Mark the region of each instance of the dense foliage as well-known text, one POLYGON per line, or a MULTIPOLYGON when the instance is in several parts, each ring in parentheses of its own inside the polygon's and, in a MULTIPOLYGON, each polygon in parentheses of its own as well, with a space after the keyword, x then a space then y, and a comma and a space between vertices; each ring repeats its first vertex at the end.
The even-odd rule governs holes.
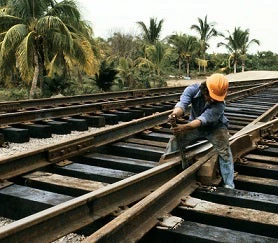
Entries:
MULTIPOLYGON (((256 39, 250 39, 250 33, 248 29, 244 30, 238 27, 224 35, 216 30, 214 22, 208 22, 208 16, 203 19, 197 17, 197 24, 192 24, 191 29, 195 30, 198 36, 192 36, 185 33, 176 33, 161 41, 160 36, 164 21, 150 18, 149 26, 141 21, 136 22, 143 32, 138 36, 117 32, 113 33, 108 39, 94 38, 92 28, 82 19, 74 0, 66 0, 62 1, 48 0, 27 1, 21 0, 1 0, 0 5, 0 83, 1 89, 9 88, 14 99, 41 97, 47 97, 58 94, 69 95, 115 90, 156 87, 165 86, 165 80, 171 77, 191 77, 205 76, 217 71, 225 73, 255 70, 263 70, 278 71, 278 55, 270 51, 259 52, 255 54, 247 54, 250 44, 260 45, 260 41, 256 39), (210 40, 217 36, 222 36, 224 40, 217 45, 226 47, 227 53, 207 54, 210 40)), ((4 98, 0 97, 2 99, 8 99, 7 93, 2 90, 4 98)))

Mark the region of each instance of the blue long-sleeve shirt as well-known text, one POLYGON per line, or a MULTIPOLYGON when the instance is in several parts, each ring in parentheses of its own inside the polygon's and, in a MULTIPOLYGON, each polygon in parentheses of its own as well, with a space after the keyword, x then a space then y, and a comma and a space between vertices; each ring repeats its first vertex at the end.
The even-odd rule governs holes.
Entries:
POLYGON ((227 127, 229 122, 227 118, 226 118, 224 114, 225 106, 225 102, 206 102, 203 95, 201 93, 200 84, 194 84, 187 87, 182 94, 179 102, 174 106, 179 107, 183 109, 184 113, 185 113, 189 105, 191 104, 190 118, 189 119, 190 121, 196 119, 201 120, 201 127, 206 128, 215 129, 213 128, 227 127))

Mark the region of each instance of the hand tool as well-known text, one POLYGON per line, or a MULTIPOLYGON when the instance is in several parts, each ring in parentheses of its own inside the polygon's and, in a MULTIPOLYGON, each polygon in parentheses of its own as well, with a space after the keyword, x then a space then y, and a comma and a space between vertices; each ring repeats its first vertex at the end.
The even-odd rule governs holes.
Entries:
MULTIPOLYGON (((181 136, 182 136, 181 134, 177 134, 176 136, 175 134, 177 142, 180 152, 182 164, 182 169, 188 168, 187 167, 191 164, 187 161, 186 152, 186 148, 185 144, 183 147, 181 136)), ((169 120, 169 122, 172 128, 173 127, 177 127, 177 119, 175 115, 173 115, 169 120)))

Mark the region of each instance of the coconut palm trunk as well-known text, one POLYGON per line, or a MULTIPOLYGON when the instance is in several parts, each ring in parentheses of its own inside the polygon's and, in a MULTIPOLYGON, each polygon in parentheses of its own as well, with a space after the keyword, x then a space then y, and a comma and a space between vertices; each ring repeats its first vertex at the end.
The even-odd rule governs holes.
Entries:
POLYGON ((84 91, 84 81, 81 73, 79 69, 77 73, 79 83, 81 87, 82 91, 84 91))
POLYGON ((242 72, 246 71, 245 70, 245 61, 242 61, 242 72))
MULTIPOLYGON (((206 65, 202 66, 204 67, 204 73, 206 73, 206 65)), ((205 52, 204 51, 203 59, 206 60, 205 52)))
POLYGON ((183 63, 182 58, 179 58, 178 64, 179 66, 178 70, 179 68, 179 74, 181 72, 181 68, 182 64, 183 63))
POLYGON ((43 95, 44 77, 44 66, 43 62, 39 61, 39 71, 38 80, 40 87, 40 95, 43 95))
MULTIPOLYGON (((218 33, 216 29, 214 28, 215 24, 214 22, 210 23, 208 23, 207 18, 207 14, 204 19, 198 18, 199 25, 194 24, 191 27, 192 30, 196 30, 200 36, 200 41, 199 39, 200 44, 200 48, 201 52, 203 55, 203 60, 206 60, 205 56, 207 48, 209 47, 209 45, 208 43, 211 38, 218 36, 218 33)), ((204 64, 204 73, 206 73, 206 67, 204 64)))
POLYGON ((243 30, 242 31, 240 27, 235 27, 234 31, 231 34, 228 30, 228 35, 226 36, 222 35, 225 39, 226 43, 222 42, 218 43, 216 47, 225 46, 227 49, 231 54, 229 58, 229 64, 232 57, 234 60, 234 73, 236 73, 236 68, 237 64, 241 59, 242 65, 242 72, 246 71, 245 70, 245 66, 247 57, 247 51, 250 44, 255 43, 259 45, 260 45, 260 43, 257 39, 253 39, 249 41, 249 29, 243 30))
POLYGON ((187 70, 186 69, 187 77, 189 77, 190 73, 190 57, 186 57, 186 61, 187 59, 186 64, 186 68, 187 70))
POLYGON ((34 99, 36 94, 37 85, 39 74, 39 66, 38 55, 36 52, 34 55, 34 65, 35 65, 34 69, 34 73, 32 82, 30 90, 29 98, 32 99, 34 99))
POLYGON ((234 75, 236 73, 237 67, 237 61, 235 59, 234 63, 233 67, 234 65, 234 75))

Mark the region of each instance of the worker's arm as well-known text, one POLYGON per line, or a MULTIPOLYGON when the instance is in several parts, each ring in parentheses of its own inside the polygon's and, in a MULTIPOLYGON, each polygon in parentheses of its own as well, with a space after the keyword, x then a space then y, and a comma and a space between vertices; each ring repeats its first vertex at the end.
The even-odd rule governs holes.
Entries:
POLYGON ((183 109, 180 107, 176 107, 172 110, 174 111, 169 115, 169 118, 174 116, 178 118, 178 117, 182 117, 184 113, 183 109))
POLYGON ((175 107, 172 112, 168 117, 168 121, 171 125, 172 127, 174 123, 175 125, 176 123, 177 118, 182 116, 184 112, 182 108, 178 107, 175 107))

